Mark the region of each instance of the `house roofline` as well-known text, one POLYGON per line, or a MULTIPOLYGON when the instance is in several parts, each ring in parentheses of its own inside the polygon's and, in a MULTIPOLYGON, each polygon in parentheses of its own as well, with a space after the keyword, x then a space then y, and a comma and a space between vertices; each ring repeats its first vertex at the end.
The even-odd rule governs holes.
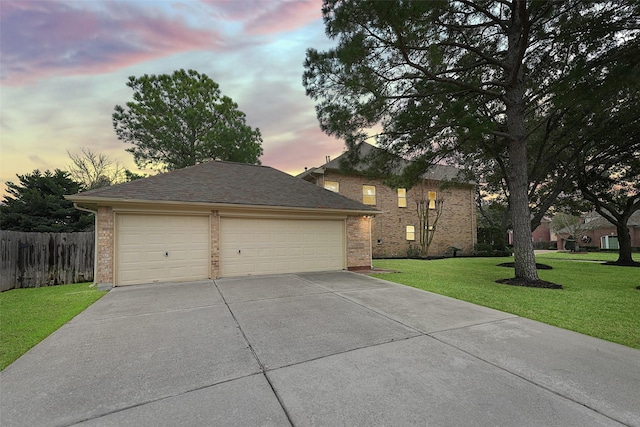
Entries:
POLYGON ((205 208, 213 210, 221 210, 230 209, 234 210, 243 209, 255 211, 284 211, 294 213, 316 213, 320 212, 330 214, 363 215, 369 215, 374 216, 384 213, 376 209, 366 210, 340 209, 336 208, 279 206, 275 205, 264 205, 221 203, 199 202, 168 201, 156 200, 134 199, 104 198, 76 197, 73 195, 64 195, 65 199, 69 200, 81 207, 96 210, 98 206, 126 205, 137 205, 149 207, 151 206, 174 207, 185 206, 197 208, 205 208))

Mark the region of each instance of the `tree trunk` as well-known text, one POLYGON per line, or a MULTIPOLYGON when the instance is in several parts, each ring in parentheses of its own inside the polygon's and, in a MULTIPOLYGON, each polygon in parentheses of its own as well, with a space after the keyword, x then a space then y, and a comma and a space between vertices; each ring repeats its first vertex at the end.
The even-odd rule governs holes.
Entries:
POLYGON ((507 167, 507 175, 509 191, 509 203, 512 216, 514 252, 515 278, 530 281, 538 281, 531 231, 531 218, 528 195, 528 170, 527 145, 525 119, 525 78, 523 57, 528 40, 528 29, 527 2, 523 0, 515 0, 512 4, 512 16, 510 25, 507 31, 508 41, 505 75, 507 85, 505 91, 506 124, 509 136, 508 141, 508 149, 509 159, 507 167))
POLYGON ((514 255, 515 277, 533 281, 539 280, 537 272, 534 251, 530 226, 530 214, 528 196, 527 163, 526 150, 526 144, 522 141, 511 141, 509 145, 509 151, 510 163, 509 172, 510 208, 512 215, 514 255))
POLYGON ((616 224, 619 246, 619 257, 615 264, 624 265, 633 265, 634 263, 632 256, 631 239, 629 229, 626 221, 621 221, 616 224))

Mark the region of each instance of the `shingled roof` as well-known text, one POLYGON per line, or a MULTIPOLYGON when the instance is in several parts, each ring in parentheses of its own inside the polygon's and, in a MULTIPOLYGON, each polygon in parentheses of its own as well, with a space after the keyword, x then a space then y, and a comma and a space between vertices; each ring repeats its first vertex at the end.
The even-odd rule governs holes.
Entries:
POLYGON ((229 162, 213 161, 129 182, 79 193, 65 197, 73 202, 86 206, 111 202, 147 202, 224 205, 276 207, 346 211, 364 213, 377 213, 376 209, 299 179, 270 167, 229 162))
MULTIPOLYGON (((468 184, 474 184, 476 183, 460 177, 460 169, 447 165, 434 164, 422 176, 423 179, 438 181, 451 181, 468 184)), ((358 158, 363 160, 352 167, 354 172, 359 173, 364 173, 370 166, 368 159, 377 154, 375 153, 383 150, 370 144, 363 142, 356 147, 358 151, 358 158)), ((322 173, 323 170, 330 170, 341 171, 341 162, 348 153, 344 153, 319 167, 313 167, 306 170, 297 176, 297 178, 303 178, 316 173, 322 173)), ((404 159, 398 158, 398 163, 395 168, 397 174, 401 174, 403 169, 408 166, 411 162, 404 159)))

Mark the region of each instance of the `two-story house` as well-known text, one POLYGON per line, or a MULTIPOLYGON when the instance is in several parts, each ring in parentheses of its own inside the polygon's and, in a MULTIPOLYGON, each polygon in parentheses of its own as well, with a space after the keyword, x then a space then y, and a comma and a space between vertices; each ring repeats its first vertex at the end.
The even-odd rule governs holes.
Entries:
MULTIPOLYGON (((411 188, 393 188, 383 183, 383 177, 372 178, 362 172, 366 166, 356 167, 354 171, 345 172, 340 166, 342 160, 347 154, 345 153, 319 167, 309 168, 297 176, 302 179, 315 183, 319 186, 365 204, 370 205, 383 212, 373 218, 371 227, 373 252, 373 258, 396 257, 405 257, 419 246, 419 227, 418 202, 426 203, 430 209, 430 224, 435 220, 437 210, 442 209, 435 227, 429 225, 433 238, 429 247, 428 256, 440 256, 452 254, 452 248, 458 248, 457 255, 471 254, 477 241, 477 231, 475 197, 475 182, 457 180, 459 170, 451 166, 435 165, 422 175, 422 181, 411 188)), ((358 158, 366 159, 376 147, 362 142, 358 148, 358 158)))

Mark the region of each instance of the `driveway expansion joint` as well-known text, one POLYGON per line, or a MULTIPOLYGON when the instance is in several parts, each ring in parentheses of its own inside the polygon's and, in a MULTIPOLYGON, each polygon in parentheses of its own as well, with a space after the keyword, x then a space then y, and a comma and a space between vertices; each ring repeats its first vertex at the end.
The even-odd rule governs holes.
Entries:
MULTIPOLYGON (((435 336, 429 335, 432 338, 446 345, 464 353, 473 358, 491 366, 528 383, 535 387, 542 389, 560 398, 581 406, 623 426, 628 425, 623 421, 619 420, 597 409, 577 400, 563 394, 551 388, 537 382, 525 376, 512 371, 498 364, 492 362, 480 356, 435 336)), ((501 319, 494 321, 479 324, 498 323, 509 319, 501 319)), ((465 329, 464 328, 455 328, 450 330, 465 329)))
POLYGON ((267 382, 282 409, 290 425, 293 426, 294 424, 290 414, 285 405, 281 396, 277 392, 271 380, 266 373, 266 369, 252 345, 230 306, 223 294, 220 290, 215 280, 212 282, 220 294, 239 331, 242 335, 248 347, 259 366, 262 374, 267 382))
POLYGON ((84 422, 92 420, 96 420, 110 415, 162 401, 185 395, 194 392, 211 388, 245 378, 248 378, 257 375, 265 375, 261 372, 256 372, 254 373, 248 374, 225 380, 183 391, 178 393, 170 394, 152 399, 109 411, 89 417, 86 417, 70 423, 61 425, 58 427, 72 427, 84 422))

